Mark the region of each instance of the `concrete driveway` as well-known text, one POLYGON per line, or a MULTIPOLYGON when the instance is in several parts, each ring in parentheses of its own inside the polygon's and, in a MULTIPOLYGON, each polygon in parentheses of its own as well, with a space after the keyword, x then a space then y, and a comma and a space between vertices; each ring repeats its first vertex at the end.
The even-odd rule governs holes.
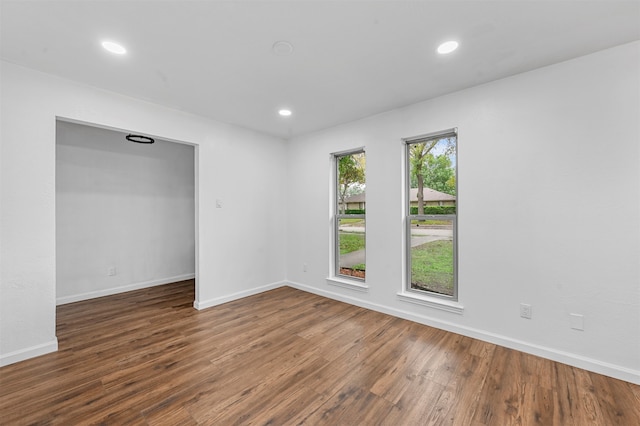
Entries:
MULTIPOLYGON (((420 227, 411 229, 411 247, 416 247, 431 242, 441 240, 453 240, 453 231, 450 229, 441 229, 419 228, 420 227)), ((365 263, 365 250, 358 250, 352 252, 340 255, 340 267, 352 268, 355 265, 365 263)), ((351 226, 343 226, 339 228, 339 232, 360 233, 365 233, 365 227, 351 226)))

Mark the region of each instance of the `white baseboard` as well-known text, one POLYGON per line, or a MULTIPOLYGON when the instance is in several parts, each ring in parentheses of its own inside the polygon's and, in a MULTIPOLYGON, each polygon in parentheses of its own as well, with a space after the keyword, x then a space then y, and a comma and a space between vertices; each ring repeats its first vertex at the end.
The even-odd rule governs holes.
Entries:
POLYGON ((288 281, 284 284, 294 288, 336 300, 387 314, 473 338, 530 354, 611 377, 640 385, 640 371, 567 352, 522 341, 505 336, 470 327, 463 326, 406 311, 369 302, 356 298, 309 286, 299 283, 288 281))
POLYGON ((56 337, 54 339, 48 342, 27 348, 1 355, 0 356, 0 367, 12 364, 49 353, 58 351, 58 342, 56 337))
POLYGON ((148 281, 111 288, 68 296, 64 296, 56 298, 56 304, 61 305, 100 297, 107 296, 140 289, 182 281, 196 278, 195 277, 195 273, 187 274, 148 281))
POLYGON ((194 301, 194 308, 201 310, 245 297, 250 296, 281 287, 282 287, 288 284, 283 281, 277 282, 247 290, 203 301, 194 301))

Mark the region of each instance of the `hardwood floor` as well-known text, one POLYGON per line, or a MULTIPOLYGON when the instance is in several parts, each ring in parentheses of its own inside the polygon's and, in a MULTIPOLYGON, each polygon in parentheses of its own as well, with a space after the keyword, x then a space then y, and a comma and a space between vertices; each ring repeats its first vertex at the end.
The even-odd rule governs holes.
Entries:
POLYGON ((0 425, 46 424, 65 425, 105 424, 114 425, 230 425, 234 424, 381 425, 640 425, 640 387, 558 363, 289 288, 282 288, 201 311, 193 309, 193 280, 58 307, 59 352, 0 368, 0 425))

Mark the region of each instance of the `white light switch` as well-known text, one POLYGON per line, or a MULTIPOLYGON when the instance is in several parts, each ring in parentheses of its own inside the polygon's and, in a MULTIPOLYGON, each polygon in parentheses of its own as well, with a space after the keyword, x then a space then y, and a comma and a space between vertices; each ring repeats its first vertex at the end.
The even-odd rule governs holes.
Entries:
POLYGON ((221 208, 223 207, 223 203, 221 199, 216 199, 216 208, 221 208))

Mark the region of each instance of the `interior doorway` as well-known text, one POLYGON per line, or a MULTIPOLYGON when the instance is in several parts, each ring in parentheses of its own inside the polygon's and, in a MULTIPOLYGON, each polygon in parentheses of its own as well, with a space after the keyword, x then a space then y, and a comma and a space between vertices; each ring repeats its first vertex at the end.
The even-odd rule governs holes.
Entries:
POLYGON ((197 156, 197 145, 143 134, 141 139, 126 136, 140 133, 62 119, 56 120, 56 301, 57 305, 195 278, 195 292, 197 296, 197 179, 195 175, 197 156))

